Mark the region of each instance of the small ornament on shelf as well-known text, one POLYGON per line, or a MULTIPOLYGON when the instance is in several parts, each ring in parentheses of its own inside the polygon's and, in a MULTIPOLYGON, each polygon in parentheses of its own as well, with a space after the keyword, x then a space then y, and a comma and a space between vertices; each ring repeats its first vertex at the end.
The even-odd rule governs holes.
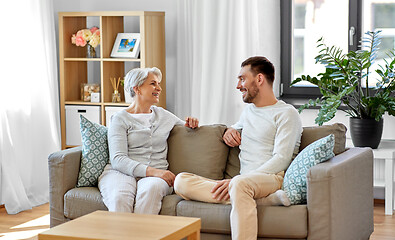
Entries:
POLYGON ((98 103, 100 102, 100 93, 96 92, 92 92, 91 95, 91 102, 98 103))
POLYGON ((71 42, 77 46, 84 47, 87 45, 87 57, 89 58, 93 58, 97 57, 95 48, 100 44, 100 31, 98 27, 91 27, 93 28, 80 30, 75 34, 73 34, 71 38, 71 42))
POLYGON ((98 84, 86 83, 82 83, 81 86, 81 100, 85 101, 86 102, 90 102, 91 100, 91 94, 94 93, 99 93, 100 91, 100 85, 98 84))
POLYGON ((121 81, 120 76, 117 81, 115 77, 113 78, 110 77, 110 79, 112 86, 114 90, 114 92, 112 94, 112 102, 115 103, 121 102, 121 96, 118 90, 119 85, 121 81))

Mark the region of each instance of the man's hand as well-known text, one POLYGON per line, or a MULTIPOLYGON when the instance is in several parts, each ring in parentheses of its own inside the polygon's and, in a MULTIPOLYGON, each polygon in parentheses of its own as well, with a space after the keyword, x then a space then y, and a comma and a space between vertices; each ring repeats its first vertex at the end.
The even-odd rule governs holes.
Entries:
POLYGON ((228 128, 223 136, 223 139, 226 144, 231 147, 235 147, 240 145, 241 143, 241 136, 239 132, 236 129, 232 128, 228 128))
POLYGON ((197 118, 190 117, 186 117, 185 122, 186 120, 185 126, 193 129, 197 127, 198 127, 199 121, 197 118))
POLYGON ((168 170, 164 170, 158 169, 151 167, 148 166, 146 172, 146 176, 149 177, 157 177, 161 178, 166 181, 169 186, 172 187, 174 184, 175 176, 172 172, 168 170))
POLYGON ((219 201, 225 201, 229 200, 230 197, 228 192, 229 186, 231 179, 223 179, 225 180, 217 181, 217 183, 213 188, 211 191, 213 199, 215 199, 219 201))

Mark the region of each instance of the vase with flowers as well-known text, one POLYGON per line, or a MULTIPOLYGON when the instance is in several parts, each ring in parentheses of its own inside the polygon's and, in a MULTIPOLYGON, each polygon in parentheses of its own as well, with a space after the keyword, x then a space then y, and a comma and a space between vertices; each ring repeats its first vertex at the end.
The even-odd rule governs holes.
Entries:
POLYGON ((91 27, 93 28, 80 30, 75 34, 73 34, 71 38, 71 42, 77 46, 83 47, 87 46, 87 57, 90 58, 95 58, 96 56, 96 52, 95 48, 99 45, 100 41, 100 31, 98 27, 91 27))

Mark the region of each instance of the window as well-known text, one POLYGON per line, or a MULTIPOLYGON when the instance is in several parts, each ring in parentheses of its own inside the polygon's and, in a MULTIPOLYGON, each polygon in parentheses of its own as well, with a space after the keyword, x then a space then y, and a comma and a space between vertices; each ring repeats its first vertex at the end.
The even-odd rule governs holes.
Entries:
MULTIPOLYGON (((375 64, 383 64, 386 57, 386 53, 395 46, 395 0, 309 0, 283 0, 281 3, 281 14, 282 64, 281 70, 282 82, 280 93, 286 97, 306 97, 308 98, 320 95, 318 88, 307 82, 302 82, 291 88, 290 83, 298 77, 304 74, 315 76, 325 68, 319 64, 315 64, 315 56, 319 54, 316 47, 318 38, 323 37, 327 45, 335 45, 341 48, 346 52, 350 50, 357 50, 361 36, 365 31, 382 30, 382 42, 378 58, 375 64)), ((369 86, 375 86, 375 81, 370 81, 369 86)), ((376 79, 374 75, 370 79, 376 79)))
MULTIPOLYGON (((363 3, 363 33, 372 29, 382 30, 381 35, 382 38, 380 48, 376 62, 373 64, 373 68, 377 69, 379 64, 384 66, 385 62, 384 59, 388 59, 387 53, 395 48, 395 0, 364 0, 363 3)), ((373 80, 378 78, 378 74, 374 72, 371 76, 372 81, 369 82, 369 87, 374 87, 377 83, 373 80)))

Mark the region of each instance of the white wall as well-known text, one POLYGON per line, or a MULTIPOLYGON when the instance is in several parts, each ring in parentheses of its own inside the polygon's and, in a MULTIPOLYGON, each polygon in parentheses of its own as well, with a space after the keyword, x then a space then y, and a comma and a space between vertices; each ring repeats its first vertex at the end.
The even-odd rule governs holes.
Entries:
MULTIPOLYGON (((54 15, 55 21, 56 33, 58 33, 58 12, 98 11, 165 11, 166 53, 166 87, 167 109, 174 112, 175 97, 174 84, 176 76, 176 54, 177 56, 176 48, 177 4, 177 0, 143 0, 145 1, 137 0, 59 0, 53 0, 54 15)), ((58 34, 56 35, 57 43, 57 48, 59 47, 58 42, 58 34)))

